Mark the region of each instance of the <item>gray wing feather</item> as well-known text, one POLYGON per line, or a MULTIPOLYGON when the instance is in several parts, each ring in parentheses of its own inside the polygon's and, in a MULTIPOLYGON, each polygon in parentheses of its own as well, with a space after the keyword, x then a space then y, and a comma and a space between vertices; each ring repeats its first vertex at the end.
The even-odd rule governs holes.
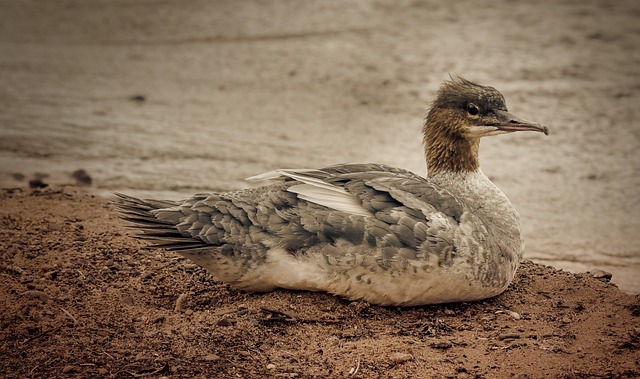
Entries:
POLYGON ((334 243, 339 240, 379 247, 383 252, 383 259, 414 258, 422 250, 440 251, 450 249, 453 244, 451 234, 446 225, 456 226, 464 209, 463 205, 447 191, 408 171, 377 164, 348 164, 332 166, 319 170, 283 170, 263 176, 276 182, 270 185, 226 193, 197 195, 180 203, 136 199, 123 195, 118 195, 121 201, 119 207, 124 218, 135 223, 143 238, 155 241, 155 246, 188 252, 206 248, 218 248, 222 251, 242 250, 265 251, 271 246, 280 246, 288 249, 301 250, 320 243, 334 243), (295 191, 303 184, 323 189, 356 204, 364 211, 352 213, 313 202, 313 196, 305 197, 295 191), (445 223, 432 221, 435 213, 447 219, 445 223))

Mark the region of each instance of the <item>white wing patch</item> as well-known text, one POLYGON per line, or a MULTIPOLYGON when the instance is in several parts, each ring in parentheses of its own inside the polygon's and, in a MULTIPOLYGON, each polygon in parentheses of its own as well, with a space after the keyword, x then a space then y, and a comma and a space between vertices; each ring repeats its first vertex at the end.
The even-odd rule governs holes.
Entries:
POLYGON ((249 177, 245 179, 247 181, 252 183, 256 183, 268 181, 273 181, 284 180, 286 176, 283 176, 281 172, 283 170, 273 170, 275 171, 270 171, 265 173, 249 177))
POLYGON ((248 178, 247 180, 254 181, 272 181, 280 178, 287 177, 303 183, 289 187, 288 191, 297 195, 299 199, 304 200, 333 209, 355 215, 364 216, 372 216, 372 213, 360 205, 356 200, 353 195, 346 191, 344 188, 327 183, 320 179, 304 175, 305 172, 318 172, 318 170, 297 170, 277 170, 248 178))
POLYGON ((297 194, 298 198, 333 209, 355 215, 364 216, 370 216, 373 214, 357 203, 351 194, 339 187, 335 187, 331 189, 323 187, 315 186, 311 184, 302 184, 289 187, 288 191, 297 194))

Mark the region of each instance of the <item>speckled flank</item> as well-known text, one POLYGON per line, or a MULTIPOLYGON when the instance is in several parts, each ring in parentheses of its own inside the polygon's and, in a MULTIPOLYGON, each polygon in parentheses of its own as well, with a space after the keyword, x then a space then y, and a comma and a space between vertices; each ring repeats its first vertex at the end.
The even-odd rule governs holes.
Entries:
POLYGON ((507 198, 478 168, 479 137, 504 133, 501 122, 510 127, 517 119, 519 130, 547 131, 543 126, 518 119, 507 113, 502 96, 493 88, 480 86, 456 77, 442 88, 426 121, 425 132, 429 178, 423 178, 408 171, 378 164, 342 164, 315 170, 279 170, 252 178, 270 182, 264 186, 230 192, 197 195, 180 203, 145 201, 121 195, 121 205, 125 218, 136 223, 142 238, 156 241, 155 247, 175 251, 209 270, 214 277, 244 290, 267 291, 279 288, 325 291, 350 299, 386 305, 414 305, 476 300, 494 296, 502 292, 511 281, 524 252, 519 216, 507 198), (513 119, 505 121, 495 116, 499 110, 513 119))

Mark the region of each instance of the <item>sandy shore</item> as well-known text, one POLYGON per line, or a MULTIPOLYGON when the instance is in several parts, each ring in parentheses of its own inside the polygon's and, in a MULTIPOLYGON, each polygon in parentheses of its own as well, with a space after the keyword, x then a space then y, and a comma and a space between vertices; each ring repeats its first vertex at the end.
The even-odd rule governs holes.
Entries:
POLYGON ((42 190, 5 192, 0 195, 1 240, 0 245, 0 295, 4 305, 0 317, 0 376, 10 378, 63 377, 158 378, 175 377, 404 378, 408 377, 459 378, 634 378, 640 376, 640 297, 621 292, 615 285, 588 273, 574 274, 524 261, 513 284, 503 295, 483 302, 411 308, 378 307, 359 302, 348 302, 327 294, 290 291, 256 294, 241 292, 214 281, 205 271, 172 253, 150 253, 128 237, 111 204, 74 187, 55 187, 42 190))

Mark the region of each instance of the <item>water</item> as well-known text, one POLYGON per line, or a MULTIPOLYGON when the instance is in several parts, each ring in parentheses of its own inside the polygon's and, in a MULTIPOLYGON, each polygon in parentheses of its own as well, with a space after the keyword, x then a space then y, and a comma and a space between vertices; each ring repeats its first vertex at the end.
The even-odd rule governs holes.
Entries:
POLYGON ((481 7, 471 0, 445 5, 416 2, 377 1, 300 3, 296 2, 173 2, 39 2, 27 7, 7 1, 0 16, 0 179, 3 188, 26 184, 15 176, 45 174, 49 183, 71 183, 70 173, 82 167, 94 178, 93 190, 106 196, 113 191, 162 198, 181 198, 197 192, 245 187, 244 178, 277 168, 320 167, 343 162, 378 162, 403 167, 424 175, 420 129, 423 116, 440 82, 452 71, 501 90, 513 114, 550 125, 551 136, 519 133, 482 140, 481 153, 482 170, 508 195, 522 215, 528 259, 577 272, 599 268, 612 272, 614 281, 626 292, 640 293, 640 158, 640 109, 637 105, 640 91, 640 30, 636 23, 640 4, 630 1, 601 6, 598 2, 540 5, 493 2, 481 7))

